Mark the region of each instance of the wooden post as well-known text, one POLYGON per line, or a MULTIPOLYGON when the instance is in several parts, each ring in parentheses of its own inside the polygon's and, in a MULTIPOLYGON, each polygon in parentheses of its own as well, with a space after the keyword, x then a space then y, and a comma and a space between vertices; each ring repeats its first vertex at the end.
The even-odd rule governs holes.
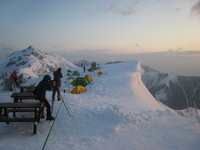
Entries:
POLYGON ((33 134, 37 134, 37 125, 38 117, 37 112, 37 108, 35 108, 35 112, 34 117, 35 118, 34 127, 33 134))

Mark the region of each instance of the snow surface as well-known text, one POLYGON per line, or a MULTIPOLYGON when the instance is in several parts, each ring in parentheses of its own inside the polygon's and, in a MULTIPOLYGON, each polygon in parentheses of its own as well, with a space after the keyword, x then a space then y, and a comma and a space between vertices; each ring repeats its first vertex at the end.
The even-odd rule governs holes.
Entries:
MULTIPOLYGON (((88 72, 84 73, 80 68, 71 68, 80 71, 82 76, 88 74, 93 77, 93 82, 87 87, 87 92, 80 94, 62 93, 63 99, 73 117, 69 117, 62 101, 55 101, 53 109, 53 114, 56 118, 55 122, 42 119, 38 126, 38 134, 33 136, 33 123, 11 123, 7 125, 6 123, 0 123, 0 149, 9 150, 35 150, 39 150, 43 148, 46 150, 105 150, 200 150, 200 125, 198 123, 189 124, 193 122, 197 121, 195 111, 191 108, 181 111, 174 111, 163 104, 155 100, 144 85, 141 79, 142 70, 139 62, 134 61, 130 62, 126 62, 99 66, 102 68, 93 72, 88 72), (99 70, 105 73, 101 76, 96 75, 99 70), (52 128, 50 133, 51 126, 52 128)), ((1 98, 1 102, 6 101, 13 101, 10 97, 12 92, 8 91, 0 91, 1 98)), ((66 80, 66 70, 63 70, 62 89, 68 90, 72 88, 66 80)), ((48 91, 47 96, 51 104, 51 96, 52 92, 48 91)), ((39 82, 40 78, 33 80, 28 84, 35 82, 39 82)))

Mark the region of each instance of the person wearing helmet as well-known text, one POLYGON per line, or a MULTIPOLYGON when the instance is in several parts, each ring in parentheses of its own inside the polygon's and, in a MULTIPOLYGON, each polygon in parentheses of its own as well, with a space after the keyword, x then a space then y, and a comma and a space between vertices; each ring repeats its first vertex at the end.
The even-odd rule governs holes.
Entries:
MULTIPOLYGON (((51 81, 51 77, 49 75, 45 75, 43 79, 39 83, 36 87, 36 88, 34 92, 36 96, 36 100, 37 99, 40 101, 41 105, 42 108, 46 107, 46 120, 52 120, 56 119, 50 114, 52 114, 51 111, 51 107, 47 99, 46 98, 46 92, 47 90, 51 90, 53 86, 53 83, 51 81)), ((45 116, 40 117, 42 118, 45 116)))

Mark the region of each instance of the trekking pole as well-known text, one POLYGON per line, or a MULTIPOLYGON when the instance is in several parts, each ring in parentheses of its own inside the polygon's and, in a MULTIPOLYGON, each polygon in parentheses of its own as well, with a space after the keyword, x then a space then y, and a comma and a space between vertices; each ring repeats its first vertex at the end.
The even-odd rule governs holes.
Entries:
POLYGON ((64 105, 66 110, 67 110, 68 113, 71 118, 71 115, 63 99, 63 98, 60 93, 59 94, 64 105))

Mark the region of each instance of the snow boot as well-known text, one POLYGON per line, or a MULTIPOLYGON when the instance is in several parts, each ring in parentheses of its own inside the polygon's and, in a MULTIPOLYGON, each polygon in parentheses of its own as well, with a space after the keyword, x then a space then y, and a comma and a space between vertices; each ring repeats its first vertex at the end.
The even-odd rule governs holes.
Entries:
POLYGON ((56 119, 52 116, 50 115, 46 117, 46 120, 51 120, 49 121, 54 120, 56 119))

